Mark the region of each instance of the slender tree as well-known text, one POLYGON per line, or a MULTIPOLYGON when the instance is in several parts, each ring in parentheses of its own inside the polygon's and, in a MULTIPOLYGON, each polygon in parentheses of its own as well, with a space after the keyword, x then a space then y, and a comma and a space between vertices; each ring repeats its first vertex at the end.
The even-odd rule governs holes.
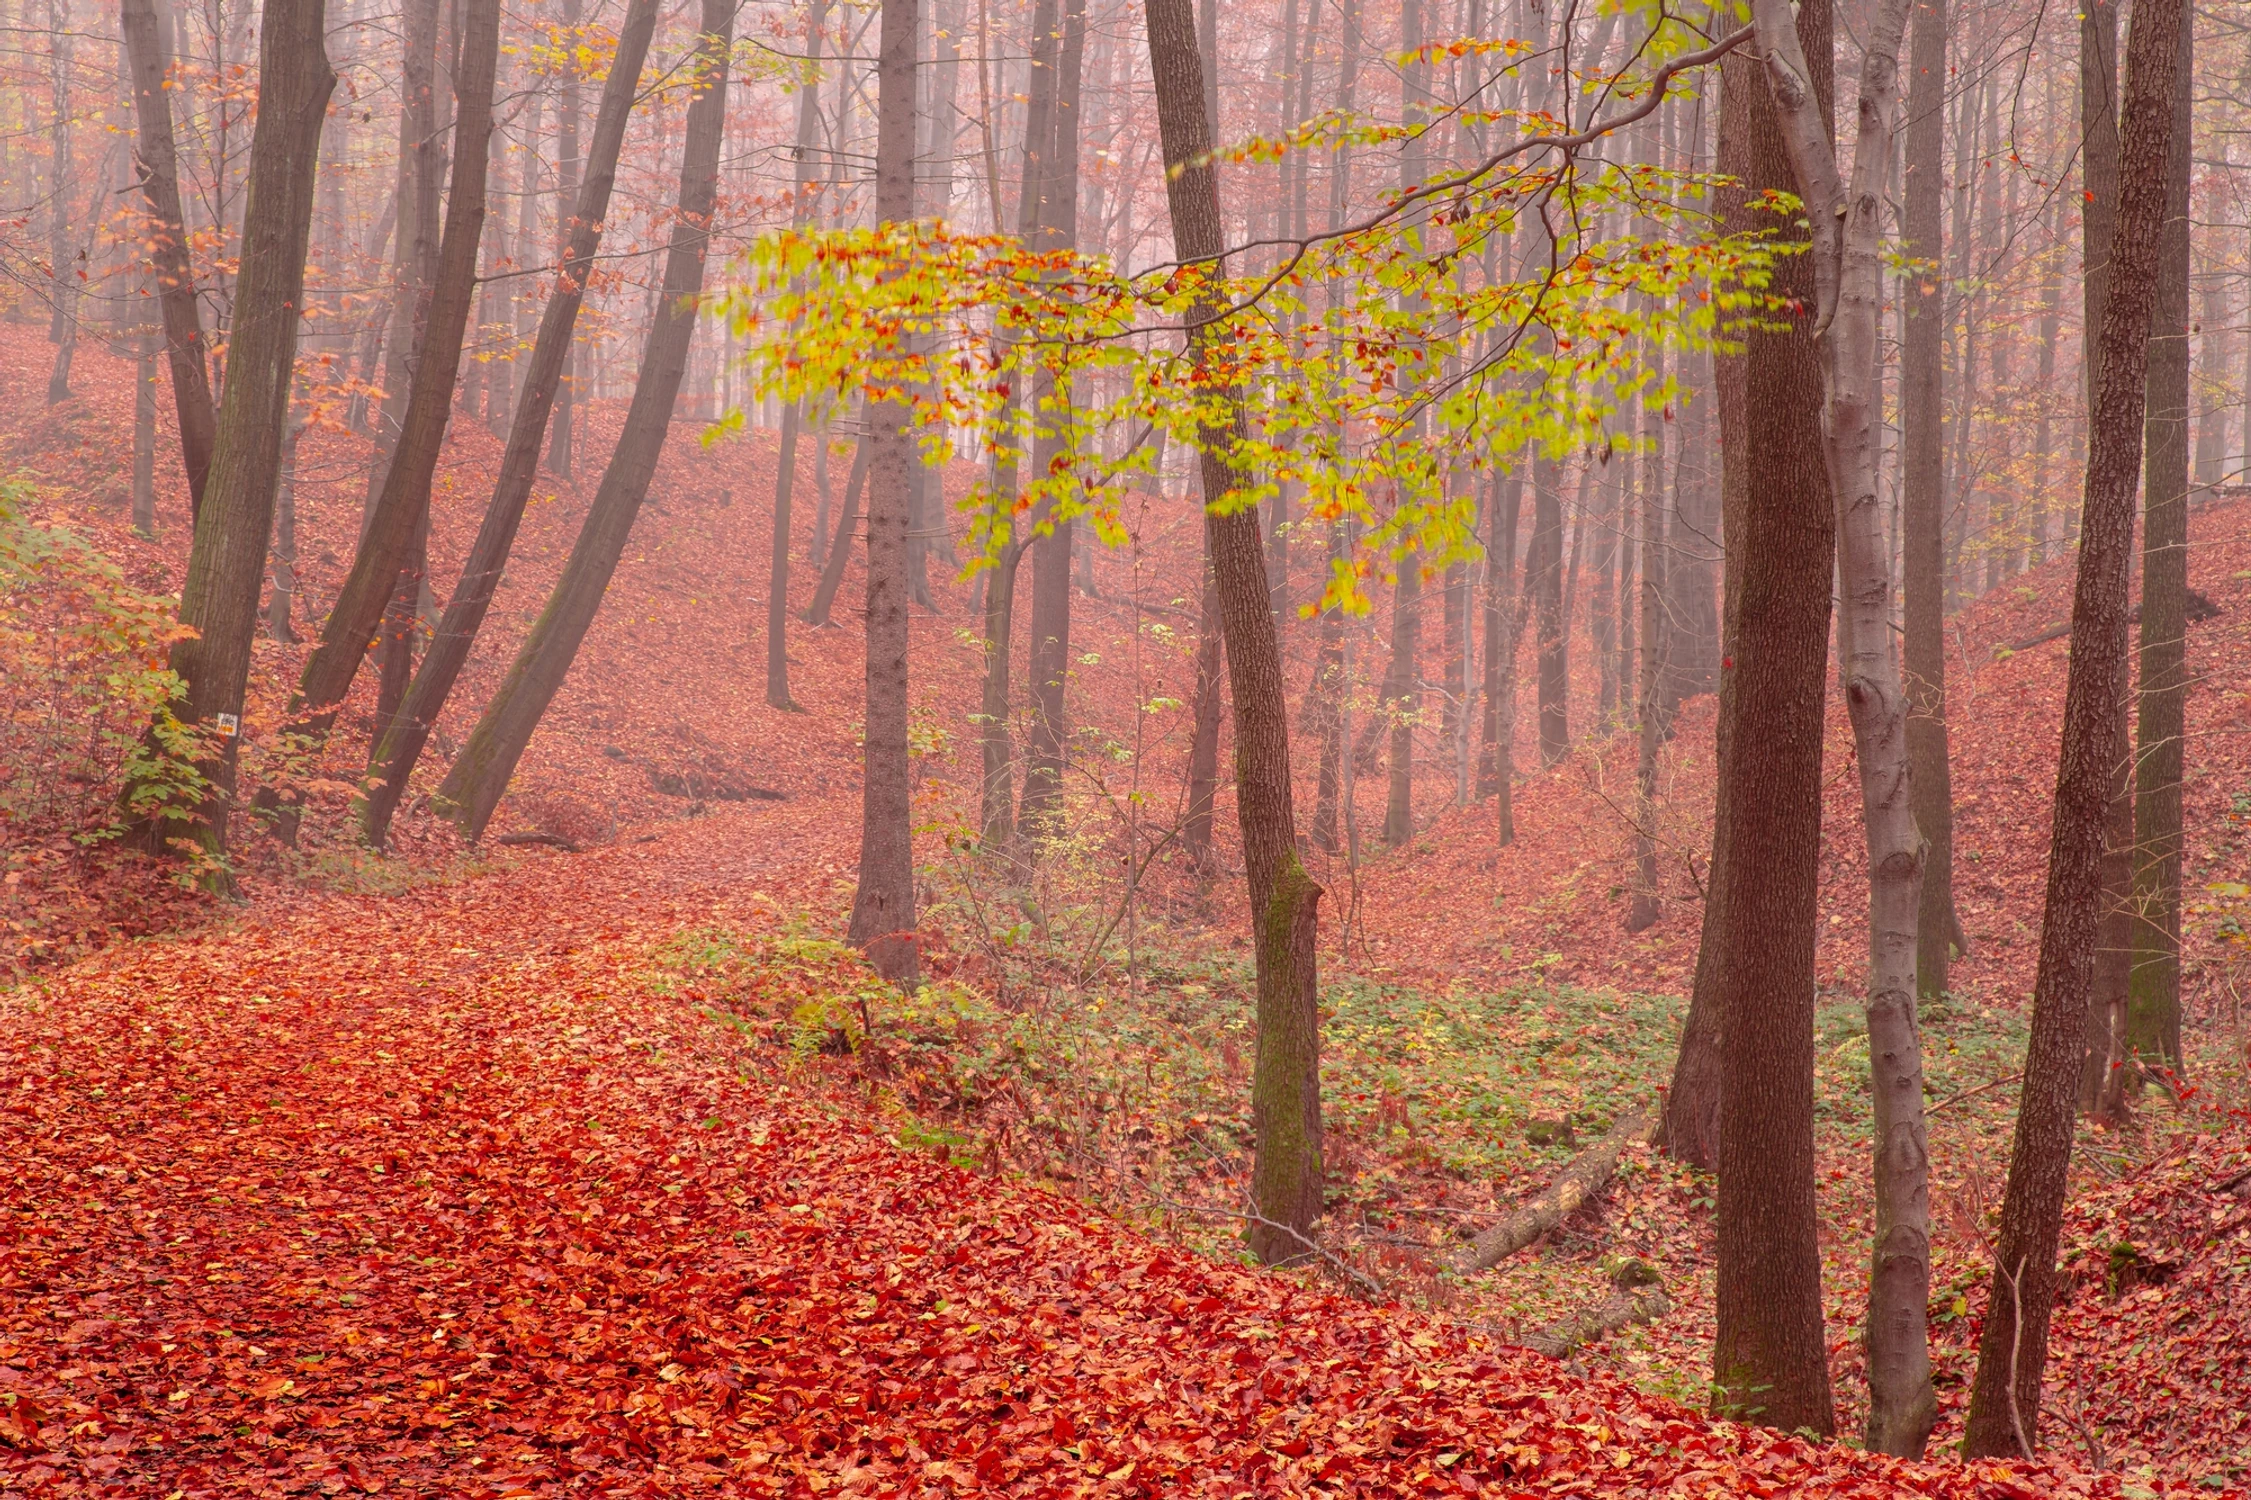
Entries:
POLYGON ((2038 1442, 2041 1392, 2056 1284, 2056 1260, 2099 911, 2106 811, 2113 796, 2113 759, 2126 713, 2124 679, 2134 500, 2140 468, 2151 318, 2170 189, 2168 172, 2186 7, 2182 0, 2136 0, 2129 29, 2119 156, 2119 195, 2094 375, 2072 636, 2030 1040, 1965 1437, 1968 1457, 2031 1452, 2038 1442))
POLYGON ((481 835, 541 717, 563 682, 605 595, 659 462, 679 390, 696 319, 715 203, 734 10, 731 0, 703 0, 698 41, 688 73, 694 92, 686 114, 678 199, 661 285, 626 420, 563 572, 438 792, 439 801, 471 836, 481 835))
POLYGON ((368 841, 380 847, 416 763, 462 671, 497 590, 532 490, 547 426, 602 233, 627 123, 656 24, 657 0, 630 0, 621 24, 595 122, 587 169, 572 209, 564 258, 543 311, 491 501, 429 649, 398 713, 380 739, 370 766, 376 778, 361 817, 368 841))
POLYGON ((303 300, 303 284, 317 174, 320 127, 335 80, 327 59, 323 0, 266 0, 260 32, 260 105, 252 138, 237 310, 232 324, 225 395, 215 438, 205 504, 197 516, 181 598, 180 621, 196 633, 172 646, 170 665, 186 684, 179 720, 211 732, 215 747, 201 768, 211 789, 195 817, 175 808, 153 819, 146 832, 155 848, 185 838, 216 852, 225 846, 252 642, 256 632, 303 300))
POLYGON ((149 216, 151 254, 192 515, 199 513, 215 442, 216 422, 204 336, 183 216, 169 97, 171 65, 156 8, 164 0, 119 0, 136 113, 136 165, 149 216))
MULTIPOLYGON (((559 88, 556 148, 556 200, 558 249, 567 256, 569 240, 576 227, 571 216, 579 197, 584 163, 581 158, 581 83, 577 60, 583 0, 561 0, 558 24, 563 64, 559 88)), ((563 373, 554 402, 546 465, 553 474, 567 480, 574 474, 575 403, 579 367, 584 363, 574 343, 565 353, 563 373)))
MULTIPOLYGON (((1834 1417, 1823 1330, 1813 1152, 1814 966, 1818 894, 1823 716, 1836 521, 1822 433, 1822 374, 1810 315, 1817 301, 1813 264, 1796 254, 1778 262, 1771 285, 1801 310, 1784 328, 1753 331, 1745 339, 1748 474, 1740 606, 1729 645, 1736 696, 1719 830, 1727 856, 1714 873, 1719 911, 1721 1058, 1719 1101, 1715 1402, 1769 1426, 1831 1433, 1834 1417)), ((1832 95, 1832 23, 1828 0, 1805 0, 1793 28, 1805 64, 1795 71, 1808 98, 1782 101, 1794 111, 1810 111, 1827 137, 1832 95)), ((1750 92, 1749 176, 1753 190, 1795 187, 1771 74, 1769 88, 1750 92)), ((1785 242, 1803 231, 1787 224, 1776 231, 1785 242)))
MULTIPOLYGON (((912 845, 908 733, 909 611, 907 560, 914 442, 904 401, 870 403, 865 444, 869 451, 863 800, 858 876, 848 935, 888 978, 911 984, 919 974, 912 845)), ((903 224, 913 219, 919 0, 881 0, 878 56, 878 134, 875 170, 875 212, 880 224, 903 224)))

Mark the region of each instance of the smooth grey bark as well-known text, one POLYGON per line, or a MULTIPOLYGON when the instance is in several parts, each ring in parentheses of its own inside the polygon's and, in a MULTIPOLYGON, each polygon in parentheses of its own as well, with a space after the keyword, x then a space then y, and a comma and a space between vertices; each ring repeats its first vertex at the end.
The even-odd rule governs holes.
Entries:
POLYGON ((694 61, 695 91, 687 110, 677 204, 662 282, 626 421, 561 576, 437 794, 440 802, 472 838, 483 833, 532 734, 562 683, 598 611, 663 452, 698 312, 716 195, 734 13, 730 0, 704 0, 694 61))
POLYGON ((303 286, 317 173, 320 126, 335 79, 326 57, 323 0, 267 0, 260 24, 261 101, 251 144, 248 189, 241 234, 242 267, 225 394, 215 436, 205 500, 197 516, 178 617, 197 634, 172 646, 170 665, 186 684, 179 720, 216 731, 216 752, 200 768, 211 786, 200 810, 155 818, 145 832, 156 849, 183 838, 216 853, 225 849, 252 642, 257 628, 290 388, 302 313, 303 286))
MULTIPOLYGON (((908 732, 909 608, 907 555, 914 465, 918 464, 906 403, 890 399, 869 405, 866 643, 862 822, 857 885, 847 934, 885 977, 910 986, 919 974, 911 822, 908 732)), ((886 225, 913 219, 919 0, 881 0, 878 62, 878 136, 874 183, 876 219, 886 225)))
POLYGON ((573 207, 565 253, 542 315, 491 500, 431 644, 399 710, 378 741, 370 769, 376 779, 361 815, 367 841, 380 847, 415 766, 466 663, 501 580, 533 488, 546 429, 601 236, 626 127, 656 23, 656 0, 631 0, 621 22, 594 129, 589 165, 573 207))
MULTIPOLYGON (((570 216, 580 195, 581 159, 581 86, 575 62, 564 73, 559 91, 557 130, 556 192, 558 248, 565 250, 575 227, 570 216)), ((585 362, 573 345, 565 354, 563 371, 554 404, 546 465, 550 472, 567 480, 573 476, 577 384, 585 362)), ((561 0, 559 23, 566 36, 573 35, 581 24, 583 0, 561 0)))

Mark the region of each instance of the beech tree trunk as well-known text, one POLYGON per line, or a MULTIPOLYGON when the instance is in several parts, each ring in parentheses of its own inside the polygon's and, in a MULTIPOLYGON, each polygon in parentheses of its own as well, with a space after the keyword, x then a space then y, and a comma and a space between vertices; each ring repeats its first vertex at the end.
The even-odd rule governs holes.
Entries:
MULTIPOLYGON (((569 241, 576 227, 571 218, 580 195, 582 164, 580 153, 581 87, 573 51, 562 77, 558 100, 556 183, 557 237, 559 248, 567 256, 569 241)), ((565 350, 562 373, 554 404, 546 465, 550 472, 568 481, 574 474, 574 420, 578 373, 583 364, 573 344, 565 350)), ((561 0, 559 22, 565 36, 574 38, 581 21, 583 0, 561 0)))
MULTIPOLYGON (((1227 426, 1206 429, 1200 440, 1206 543, 1219 603, 1236 714, 1236 783, 1257 969, 1257 1037, 1253 1089, 1252 1252, 1268 1264, 1302 1259, 1314 1249, 1313 1231, 1323 1208, 1316 950, 1317 912, 1322 890, 1303 870, 1296 853, 1284 679, 1255 506, 1221 514, 1219 504, 1251 478, 1235 466, 1235 455, 1248 433, 1238 392, 1222 387, 1232 411, 1227 426)), ((1191 0, 1146 0, 1147 27, 1175 250, 1184 261, 1216 269, 1224 233, 1191 0)), ((1216 287, 1206 287, 1191 314, 1191 348, 1199 382, 1213 383, 1211 346, 1226 336, 1216 287)))
POLYGON ((1901 374, 1905 671, 1910 704, 1907 732, 1915 822, 1927 847, 1918 916, 1916 970, 1919 995, 1935 997, 1946 993, 1956 922, 1952 891, 1952 809, 1945 683, 1945 509, 1944 396, 1945 288, 1935 268, 1943 262, 1944 106, 1948 85, 1946 0, 1919 0, 1913 11, 1904 177, 1904 253, 1934 268, 1905 278, 1901 374))
MULTIPOLYGON (((456 146, 443 236, 423 337, 381 492, 366 522, 355 558, 313 654, 307 661, 291 706, 292 730, 316 743, 324 739, 349 689, 379 619, 390 610, 389 631, 414 628, 394 608, 403 570, 418 531, 425 535, 432 482, 451 412, 462 344, 473 297, 478 250, 486 215, 485 182, 498 37, 498 0, 469 0, 464 8, 463 45, 458 75, 456 146)), ((389 426, 393 402, 386 400, 384 421, 389 426)))
POLYGON ((198 516, 213 456, 216 422, 205 343, 181 205, 176 154, 167 86, 171 66, 155 7, 160 0, 120 0, 121 24, 129 60, 136 113, 136 162, 149 215, 150 254, 158 295, 192 517, 198 516))
MULTIPOLYGON (((1028 541, 1032 562, 1031 636, 1029 658, 1032 715, 1028 731, 1025 782, 1020 821, 1031 849, 1060 830, 1062 785, 1067 760, 1066 687, 1071 656, 1071 574, 1076 528, 1073 518, 1049 516, 1048 530, 1028 541)), ((1043 156, 1043 198, 1038 245, 1045 252, 1077 249, 1081 91, 1087 23, 1084 0, 1064 0, 1061 47, 1057 59, 1052 143, 1043 156)), ((1042 430, 1034 443, 1034 473, 1051 478, 1064 451, 1063 427, 1069 422, 1070 389, 1043 370, 1034 378, 1035 404, 1042 430)))
MULTIPOLYGON (((765 695, 768 706, 785 711, 797 710, 789 687, 787 622, 793 497, 804 402, 791 402, 783 411, 778 453, 768 591, 765 695)), ((813 153, 820 127, 818 87, 799 88, 792 226, 802 229, 809 217, 816 180, 813 153)), ((807 68, 819 68, 829 0, 812 0, 807 27, 807 68)))
MULTIPOLYGON (((1722 1024, 1720 987, 1725 965, 1724 913, 1733 777, 1732 747, 1741 699, 1734 664, 1745 573, 1744 547, 1750 502, 1748 376, 1746 355, 1717 355, 1712 364, 1720 464, 1722 567, 1721 648, 1715 735, 1716 786, 1713 843, 1704 884, 1705 898, 1693 987, 1672 1079, 1664 1100, 1663 1148, 1677 1160, 1710 1170, 1718 1167, 1722 1024)), ((1752 97, 1764 95, 1765 85, 1755 61, 1739 50, 1723 59, 1715 170, 1725 179, 1714 196, 1718 223, 1729 233, 1745 233, 1765 217, 1750 210, 1750 114, 1752 97)))
POLYGON ((696 85, 686 116, 678 202, 662 281, 627 419, 562 574, 439 791, 441 803, 472 838, 482 834, 548 704, 559 689, 599 609, 659 461, 686 366, 688 347, 695 324, 716 193, 734 9, 729 0, 704 0, 694 66, 696 85))
POLYGON ((441 0, 404 0, 396 190, 397 218, 388 329, 385 335, 381 400, 372 417, 377 454, 369 472, 362 517, 363 538, 388 482, 429 323, 440 243, 438 161, 441 148, 436 79, 441 0))
MULTIPOLYGON (((1835 1423, 1823 1324, 1813 1150, 1814 1002, 1823 726, 1836 516, 1824 454, 1821 365, 1807 312, 1783 330, 1752 332, 1746 339, 1748 504, 1745 519, 1741 601, 1731 652, 1737 698, 1719 832, 1728 856, 1716 873, 1720 927, 1718 994, 1722 1029, 1714 1405, 1771 1427, 1830 1435, 1835 1423)), ((1795 187, 1772 87, 1750 91, 1749 182, 1754 190, 1795 187)), ((1814 109, 1826 127, 1831 100, 1831 17, 1827 0, 1805 0, 1794 23, 1814 109)), ((1813 267, 1805 255, 1780 260, 1771 285, 1806 310, 1816 305, 1813 267)))
POLYGON ((1213 834, 1217 776, 1219 731, 1223 714, 1223 625, 1207 525, 1198 642, 1193 664, 1194 682, 1186 812, 1181 842, 1193 868, 1201 876, 1209 876, 1216 868, 1213 834))
POLYGON ((1523 610, 1518 595, 1516 564, 1523 480, 1512 471, 1494 481, 1488 501, 1483 628, 1483 701, 1479 793, 1496 799, 1496 847, 1507 847, 1514 838, 1513 792, 1516 715, 1516 663, 1523 610))
POLYGON ((397 714, 379 741, 370 767, 376 779, 362 814, 367 840, 380 848, 421 753, 465 665, 500 582, 534 484, 542 444, 606 216, 627 123, 656 23, 656 0, 631 0, 622 21, 594 129, 589 167, 572 208, 564 258, 544 308, 491 501, 429 649, 397 714))
POLYGON ((187 684, 179 720, 215 731, 216 753, 200 767, 211 786, 197 814, 158 815, 146 830, 153 848, 186 838, 215 853, 224 850, 252 642, 256 632, 300 321, 322 122, 335 80, 326 54, 323 0, 267 0, 261 20, 260 103, 251 144, 249 182, 241 234, 241 268, 224 399, 212 451, 206 504, 197 516, 178 617, 197 634, 172 646, 169 665, 187 684))
POLYGON ((831 622, 831 610, 849 560, 852 542, 858 531, 869 464, 869 450, 865 434, 867 412, 862 409, 862 435, 855 441, 854 460, 848 475, 844 505, 829 550, 828 559, 814 596, 800 618, 814 627, 827 627, 831 622))
MULTIPOLYGON (((886 977, 911 986, 919 974, 911 829, 908 721, 909 580, 907 562, 914 464, 918 464, 905 403, 894 399, 869 406, 869 449, 863 810, 857 886, 847 935, 886 977)), ((881 0, 878 69, 879 86, 875 208, 879 223, 903 223, 913 219, 919 0, 881 0)))
POLYGON ((1390 655, 1382 687, 1384 711, 1389 720, 1388 775, 1383 837, 1387 847, 1396 848, 1412 840, 1414 829, 1412 796, 1415 729, 1420 707, 1419 633, 1421 596, 1420 553, 1411 551, 1399 560, 1391 629, 1390 655))
MULTIPOLYGON (((2145 421, 2143 580, 2139 634, 2139 699, 2134 774, 2131 967, 2121 1052, 2136 1065, 2128 1081, 2162 1070, 2181 1075, 2180 936, 2185 712, 2188 684, 2185 653, 2190 452, 2190 227, 2193 28, 2184 18, 2167 172, 2168 198, 2150 332, 2145 421)), ((2203 330, 2208 342, 2221 336, 2216 322, 2203 330)))
POLYGON ((1542 767, 1550 767, 1562 760, 1569 750, 1567 628, 1564 583, 1564 550, 1561 464, 1541 451, 1532 461, 1535 515, 1531 560, 1528 565, 1536 619, 1538 732, 1542 767))
POLYGON ((2140 464, 2150 324, 2170 188, 2167 182, 2186 14, 2183 0, 2137 0, 2130 25, 2119 160, 2120 189, 2094 376, 2069 667, 2030 1041, 1964 1443, 1969 1458, 2032 1451, 2038 1442, 2040 1405, 2086 1010, 2100 909, 2105 815, 2112 795, 2112 754, 2127 710, 2123 685, 2135 494, 2140 464))

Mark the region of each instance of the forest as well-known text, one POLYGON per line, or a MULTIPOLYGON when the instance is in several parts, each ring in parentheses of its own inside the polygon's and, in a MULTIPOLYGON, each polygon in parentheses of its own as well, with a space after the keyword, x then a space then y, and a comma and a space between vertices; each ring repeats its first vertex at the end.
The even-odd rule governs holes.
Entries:
POLYGON ((0 1489, 30 1495, 1419 1495, 2251 1496, 2251 149, 2251 24, 2227 6, 2138 0, 1120 0, 0 0, 0 1489))

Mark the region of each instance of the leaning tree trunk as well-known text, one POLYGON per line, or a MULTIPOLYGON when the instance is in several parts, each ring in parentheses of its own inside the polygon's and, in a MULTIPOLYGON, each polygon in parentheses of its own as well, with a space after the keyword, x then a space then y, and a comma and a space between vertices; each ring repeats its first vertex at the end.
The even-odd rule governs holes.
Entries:
POLYGON ((166 56, 154 0, 121 0, 121 22, 131 70, 137 124, 136 153, 150 219, 150 246, 190 499, 191 517, 199 513, 213 455, 216 425, 205 344, 183 219, 168 94, 170 59, 166 56))
POLYGON ((704 0, 696 59, 696 91, 687 112, 678 204, 662 284, 626 422, 565 567, 492 700, 487 705, 437 795, 471 838, 481 835, 546 708, 558 691, 601 604, 659 461, 684 371, 696 318, 716 192, 734 8, 728 0, 704 0))
POLYGON ((1928 1159, 1915 970, 1923 852, 1910 794, 1906 699, 1894 643, 1890 551, 1880 487, 1882 220, 1898 87, 1898 54, 1910 0, 1882 0, 1860 68, 1853 180, 1847 185, 1836 162, 1827 110, 1818 101, 1786 0, 1756 0, 1755 19, 1794 172, 1811 225, 1826 408, 1823 426, 1836 498, 1843 616, 1838 634, 1845 696, 1855 736, 1869 867, 1869 951, 1865 1006, 1871 1057, 1875 1231, 1864 1338, 1870 1394, 1866 1441, 1873 1450, 1919 1459, 1937 1414, 1926 1336, 1929 1283, 1928 1159))
MULTIPOLYGON (((769 707, 790 712, 796 709, 789 687, 787 622, 793 497, 804 402, 792 401, 783 412, 778 452, 767 607, 766 700, 769 707)), ((814 157, 820 126, 818 86, 801 87, 796 136, 792 226, 801 230, 808 219, 816 183, 814 157)), ((807 67, 819 68, 829 0, 813 0, 807 24, 807 67)))
POLYGON ((340 594, 323 627, 320 643, 306 663, 292 706, 292 730, 316 744, 324 740, 393 595, 418 528, 425 526, 433 479, 451 412, 463 338, 474 294, 477 257, 486 212, 485 186, 498 40, 498 0, 470 0, 465 8, 460 67, 456 76, 458 116, 450 193, 427 321, 387 473, 340 594))
MULTIPOLYGON (((913 467, 917 461, 906 402, 891 398, 869 405, 869 451, 863 800, 857 886, 847 934, 886 977, 911 986, 918 976, 908 737, 909 605, 908 551, 913 467)), ((919 0, 882 0, 879 39, 878 135, 875 180, 876 216, 882 224, 906 224, 913 216, 916 82, 919 0)))
MULTIPOLYGON (((1239 391, 1221 386, 1230 418, 1200 435, 1206 535, 1221 612, 1236 714, 1237 797, 1255 942, 1258 997, 1252 1117, 1256 1140, 1249 1244, 1268 1263, 1297 1260, 1315 1248, 1311 1233, 1322 1211, 1316 940, 1320 887, 1307 876, 1296 855, 1284 679, 1255 506, 1221 513, 1220 504, 1249 480, 1234 458, 1247 432, 1239 391)), ((1146 17, 1174 241, 1178 256, 1216 276, 1225 237, 1190 0, 1147 0, 1146 17)), ((1226 335, 1217 288, 1206 286, 1192 313, 1191 348, 1198 383, 1218 383, 1211 348, 1226 335)))
POLYGON ((180 621, 196 633, 172 647, 170 666, 186 684, 179 720, 214 732, 217 746, 200 768, 211 784, 200 809, 158 809, 146 829, 154 848, 182 838, 215 853, 224 850, 252 643, 256 632, 299 327, 322 122, 335 80, 326 56, 323 0, 267 0, 261 23, 261 87, 241 237, 241 263, 224 401, 215 438, 205 505, 197 519, 181 598, 180 621))
MULTIPOLYGON (((2166 175, 2169 193, 2151 327, 2145 422, 2146 461, 2137 740, 2134 759, 2134 798, 2131 967, 2120 1055, 2133 1060, 2132 1079, 2164 1069, 2178 1082, 2182 1066, 2179 945, 2182 865, 2182 788, 2186 702, 2185 617, 2188 570, 2189 407, 2191 398, 2189 334, 2192 89, 2192 35, 2184 30, 2166 175)), ((2216 324, 2203 331, 2208 343, 2221 337, 2216 324)))
POLYGON ((2185 13, 2184 0, 2137 0, 2130 25, 2120 149, 2120 193, 2095 370, 2070 657, 2030 1041, 1965 1438, 1970 1458, 2031 1451, 2036 1442, 2086 1008, 2100 907, 2105 814, 2111 795, 2111 751, 2127 711, 2123 684, 2135 495, 2140 466, 2149 332, 2168 191, 2167 177, 2185 13))
MULTIPOLYGON (((1836 517, 1823 446, 1820 361, 1807 317, 1784 328, 1751 333, 1746 341, 1749 497, 1744 540, 1743 597, 1732 648, 1736 717, 1716 839, 1728 856, 1715 875, 1720 912, 1719 1017, 1723 1034, 1719 1110, 1715 1404, 1784 1430, 1834 1431, 1834 1410, 1826 1358, 1814 1170, 1814 1013, 1824 704, 1836 517)), ((1795 187, 1772 86, 1750 93, 1750 183, 1754 189, 1795 187)), ((1811 107, 1825 125, 1831 96, 1831 18, 1827 0, 1805 0, 1795 27, 1810 73, 1811 107)), ((1815 305, 1813 268, 1804 254, 1779 261, 1772 288, 1805 309, 1815 305)))
POLYGON ((601 235, 627 122, 656 23, 656 0, 631 0, 620 27, 595 124, 588 168, 573 207, 563 262, 543 311, 491 502, 429 649, 398 712, 379 742, 370 767, 376 778, 362 815, 367 840, 380 848, 417 761, 465 665, 499 585, 535 481, 542 444, 601 235))
MULTIPOLYGON (((1744 545, 1750 494, 1748 455, 1750 444, 1746 359, 1742 354, 1723 354, 1712 360, 1721 470, 1722 593, 1721 650, 1715 735, 1716 791, 1713 836, 1696 968, 1672 1079, 1664 1100, 1663 1147, 1677 1160, 1710 1170, 1718 1166, 1722 1026, 1720 989, 1725 967, 1723 937, 1734 727, 1741 700, 1733 665, 1745 571, 1744 545)), ((1748 189, 1751 100, 1766 91, 1756 61, 1738 51, 1721 61, 1721 98, 1715 169, 1723 180, 1714 197, 1718 222, 1731 234, 1762 228, 1748 189)))

